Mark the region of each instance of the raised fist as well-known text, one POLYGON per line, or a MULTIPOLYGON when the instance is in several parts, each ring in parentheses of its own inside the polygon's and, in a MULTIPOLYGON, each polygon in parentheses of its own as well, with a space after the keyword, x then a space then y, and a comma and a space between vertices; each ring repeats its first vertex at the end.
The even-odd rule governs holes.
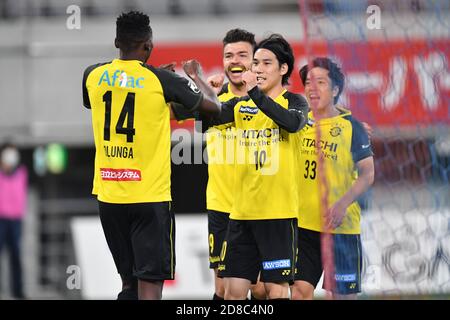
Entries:
POLYGON ((185 62, 183 62, 183 69, 185 72, 187 76, 188 76, 192 79, 194 79, 198 77, 201 77, 202 73, 201 67, 200 63, 196 60, 189 60, 185 62))

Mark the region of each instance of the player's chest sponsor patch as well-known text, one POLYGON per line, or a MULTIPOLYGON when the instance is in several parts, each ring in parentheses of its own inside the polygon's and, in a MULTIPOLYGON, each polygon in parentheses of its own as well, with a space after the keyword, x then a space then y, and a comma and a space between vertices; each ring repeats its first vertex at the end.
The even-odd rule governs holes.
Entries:
POLYGON ((242 117, 242 120, 245 121, 251 121, 256 115, 259 111, 260 110, 256 107, 255 106, 241 105, 239 108, 239 112, 242 117))

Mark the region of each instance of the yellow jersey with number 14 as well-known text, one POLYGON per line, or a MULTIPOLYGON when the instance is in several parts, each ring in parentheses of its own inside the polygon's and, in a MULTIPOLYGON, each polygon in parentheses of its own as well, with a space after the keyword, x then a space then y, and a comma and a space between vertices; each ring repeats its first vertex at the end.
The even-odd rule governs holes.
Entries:
POLYGON ((170 114, 167 102, 172 101, 180 103, 189 110, 196 109, 203 96, 194 84, 172 72, 146 65, 139 61, 115 59, 111 62, 90 66, 84 72, 82 88, 84 106, 91 109, 93 132, 96 150, 93 194, 97 194, 100 201, 111 203, 128 203, 171 201, 170 176, 171 172, 170 153, 170 114))

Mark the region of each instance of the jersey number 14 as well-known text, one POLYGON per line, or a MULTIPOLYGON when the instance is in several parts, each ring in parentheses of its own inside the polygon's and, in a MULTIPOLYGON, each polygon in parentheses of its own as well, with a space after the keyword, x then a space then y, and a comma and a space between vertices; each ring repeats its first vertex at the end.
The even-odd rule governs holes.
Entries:
MULTIPOLYGON (((134 124, 135 97, 135 93, 129 92, 126 97, 125 102, 120 113, 115 129, 116 134, 123 134, 127 136, 127 142, 133 142, 134 137, 135 133, 134 124), (126 126, 125 125, 125 119, 127 119, 126 126)), ((103 96, 103 102, 105 102, 104 136, 104 140, 110 141, 111 110, 112 102, 112 91, 107 91, 103 96)))

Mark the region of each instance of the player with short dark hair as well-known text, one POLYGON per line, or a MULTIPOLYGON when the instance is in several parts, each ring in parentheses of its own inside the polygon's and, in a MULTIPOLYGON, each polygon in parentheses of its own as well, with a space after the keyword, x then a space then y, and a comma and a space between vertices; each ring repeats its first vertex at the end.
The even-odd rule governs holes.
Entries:
POLYGON ((225 287, 225 299, 245 299, 251 284, 256 282, 259 273, 269 299, 288 298, 288 284, 293 281, 296 241, 296 224, 298 197, 296 183, 292 178, 296 168, 295 155, 298 141, 295 134, 306 124, 307 103, 304 98, 290 92, 282 87, 287 83, 294 64, 294 57, 290 45, 282 36, 275 34, 258 43, 254 54, 251 71, 245 71, 241 77, 248 95, 241 98, 234 98, 223 104, 222 114, 214 122, 220 129, 232 126, 236 129, 236 148, 234 196, 226 238, 223 244, 218 276, 226 278, 225 287))
MULTIPOLYGON (((210 268, 214 268, 215 278, 215 290, 214 299, 224 299, 225 290, 223 280, 217 276, 220 254, 228 225, 230 212, 233 204, 234 164, 234 157, 228 157, 235 150, 228 150, 231 144, 226 141, 233 141, 232 145, 234 148, 235 130, 231 127, 221 130, 214 128, 206 133, 208 158, 213 160, 208 162, 207 206, 208 214, 208 234, 210 258, 210 268), (222 146, 221 159, 213 159, 218 156, 215 146, 222 146)), ((223 75, 219 81, 209 80, 210 85, 220 90, 218 97, 221 102, 225 102, 233 98, 247 95, 246 87, 242 80, 242 74, 251 68, 253 57, 253 51, 256 45, 254 34, 242 29, 231 29, 226 34, 223 40, 223 60, 224 72, 229 82, 223 85, 223 75)))
MULTIPOLYGON (((208 214, 208 235, 210 268, 214 269, 215 279, 215 287, 214 300, 223 300, 225 290, 223 279, 217 276, 217 270, 220 260, 220 254, 228 223, 233 201, 235 138, 235 128, 231 127, 221 130, 213 126, 205 133, 206 137, 208 157, 208 180, 206 197, 208 214)), ((223 39, 223 62, 224 74, 217 74, 209 77, 207 81, 216 91, 221 102, 225 102, 233 98, 247 95, 246 87, 242 80, 242 75, 245 71, 250 69, 253 61, 253 53, 256 43, 254 34, 239 28, 235 28, 228 31, 223 39), (224 84, 225 75, 229 82, 224 84)), ((252 286, 252 299, 265 299, 265 289, 259 284, 252 286)), ((172 105, 175 119, 182 120, 194 117, 194 115, 179 111, 179 106, 172 105)))
POLYGON ((373 154, 369 138, 364 126, 352 116, 349 110, 338 107, 337 103, 344 86, 344 76, 338 65, 328 58, 315 58, 310 66, 306 65, 300 69, 300 76, 305 89, 305 94, 312 110, 309 114, 308 123, 300 132, 301 142, 299 150, 299 162, 301 169, 298 179, 301 192, 298 222, 298 257, 296 267, 295 283, 292 289, 292 299, 312 299, 315 288, 323 272, 321 241, 322 233, 331 233, 333 246, 330 250, 334 257, 334 275, 327 274, 324 279, 334 279, 335 286, 325 280, 324 289, 331 290, 334 298, 356 299, 356 295, 361 289, 361 276, 362 258, 360 234, 360 209, 357 198, 372 185, 374 178, 373 154), (322 197, 324 190, 328 190, 326 216, 321 218, 322 197), (325 178, 325 184, 318 177, 320 169, 325 178), (317 130, 320 130, 320 141, 316 141, 317 137, 317 130), (323 161, 323 165, 319 165, 319 155, 323 161))
POLYGON ((173 101, 181 104, 190 111, 197 110, 209 114, 220 113, 220 105, 214 93, 200 77, 200 65, 195 61, 189 61, 183 66, 186 73, 196 84, 169 71, 145 64, 153 50, 152 33, 149 17, 141 12, 131 11, 117 17, 115 46, 120 50, 120 58, 111 61, 90 66, 85 70, 83 77, 83 105, 92 110, 92 123, 96 150, 93 194, 97 195, 101 222, 106 238, 123 285, 119 299, 136 298, 136 290, 140 299, 161 299, 164 280, 174 278, 175 264, 175 231, 174 216, 171 209, 170 164, 170 113, 167 103, 173 101))

